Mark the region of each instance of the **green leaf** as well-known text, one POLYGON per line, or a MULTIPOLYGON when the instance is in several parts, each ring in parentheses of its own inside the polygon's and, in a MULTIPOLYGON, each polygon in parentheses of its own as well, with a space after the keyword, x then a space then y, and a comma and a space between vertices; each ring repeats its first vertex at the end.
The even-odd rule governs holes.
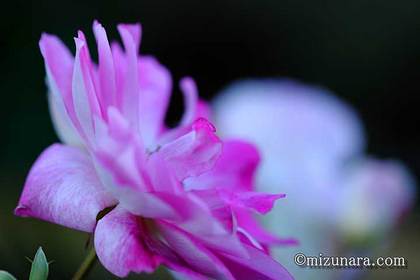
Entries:
POLYGON ((49 272, 47 259, 41 247, 39 247, 39 248, 32 263, 31 271, 30 273, 29 280, 46 280, 48 277, 48 272, 49 272))
POLYGON ((0 280, 16 280, 16 278, 9 273, 5 271, 1 270, 0 271, 0 280))

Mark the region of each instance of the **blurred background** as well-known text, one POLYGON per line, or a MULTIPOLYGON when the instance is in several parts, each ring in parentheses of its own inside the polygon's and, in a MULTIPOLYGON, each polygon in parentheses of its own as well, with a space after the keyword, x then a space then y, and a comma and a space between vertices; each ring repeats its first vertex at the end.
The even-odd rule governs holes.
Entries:
MULTIPOLYGON (((175 85, 183 75, 191 75, 196 79, 202 98, 209 100, 226 85, 234 80, 253 77, 292 77, 306 83, 321 85, 328 88, 355 108, 364 122, 368 141, 368 152, 380 157, 398 158, 407 164, 418 180, 420 173, 420 112, 420 6, 416 0, 396 1, 389 0, 317 1, 302 0, 238 1, 229 0, 197 1, 136 1, 16 1, 1 9, 0 66, 1 119, 0 162, 0 269, 7 270, 20 279, 26 278, 31 267, 25 256, 32 257, 39 245, 43 246, 48 258, 55 261, 51 266, 51 279, 66 279, 71 277, 86 253, 84 247, 89 235, 44 222, 14 217, 13 213, 29 168, 41 151, 52 143, 58 141, 51 124, 47 106, 44 65, 38 47, 38 41, 42 32, 55 33, 74 51, 73 38, 79 28, 85 30, 93 47, 93 37, 90 31, 93 19, 98 19, 108 31, 109 38, 118 39, 115 24, 122 22, 141 22, 143 26, 142 53, 155 55, 171 72, 175 85)), ((402 255, 409 261, 408 270, 375 270, 364 275, 365 279, 393 279, 400 275, 407 279, 414 279, 420 272, 420 251, 417 247, 420 241, 419 204, 400 227, 386 255, 402 255)), ((172 102, 167 120, 171 125, 178 120, 182 111, 180 90, 175 86, 172 102)), ((112 279, 111 275, 97 265, 91 279, 112 279)), ((169 275, 162 271, 161 279, 170 279, 169 275)), ((143 279, 138 275, 132 279, 143 279)))

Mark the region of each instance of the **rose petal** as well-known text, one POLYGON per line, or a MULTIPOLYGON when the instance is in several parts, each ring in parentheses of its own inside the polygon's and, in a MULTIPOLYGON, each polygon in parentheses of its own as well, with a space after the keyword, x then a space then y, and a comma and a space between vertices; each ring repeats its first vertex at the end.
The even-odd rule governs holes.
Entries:
POLYGON ((71 122, 69 115, 73 109, 71 98, 71 90, 73 63, 73 58, 71 54, 64 44, 55 36, 47 34, 43 34, 40 40, 39 44, 45 63, 47 75, 47 81, 49 89, 49 100, 50 110, 54 127, 60 139, 66 144, 79 146, 83 145, 79 135, 77 131, 71 122), (65 101, 71 101, 71 107, 66 107, 65 101))
MULTIPOLYGON (((50 113, 53 125, 59 139, 64 143, 71 146, 82 147, 85 145, 83 141, 69 117, 66 110, 65 106, 61 97, 56 94, 49 92, 48 95, 48 100, 50 113)), ((53 86, 49 85, 50 89, 53 86)))
POLYGON ((251 209, 261 214, 265 214, 269 212, 273 207, 276 200, 285 197, 285 194, 269 194, 254 192, 241 192, 237 193, 232 193, 228 199, 229 199, 232 204, 238 206, 251 209))
POLYGON ((116 91, 115 72, 113 59, 111 51, 106 32, 102 25, 96 21, 95 21, 93 25, 93 29, 95 36, 97 44, 98 49, 99 65, 98 69, 99 75, 99 88, 98 93, 102 110, 104 113, 104 108, 116 105, 116 91))
POLYGON ((181 123, 181 125, 188 125, 193 123, 197 116, 198 93, 197 87, 194 81, 191 77, 185 77, 187 78, 183 78, 180 82, 180 87, 184 95, 184 103, 185 111, 182 118, 181 123))
POLYGON ((199 273, 215 279, 234 279, 230 273, 219 259, 201 243, 193 239, 186 233, 174 226, 160 221, 157 226, 164 239, 167 243, 182 259, 190 269, 199 273))
POLYGON ((236 279, 270 280, 281 280, 294 279, 285 268, 279 263, 274 260, 268 255, 264 252, 253 247, 248 245, 244 245, 250 257, 248 258, 240 258, 230 255, 222 254, 219 256, 229 270, 236 279))
POLYGON ((170 72, 153 57, 149 56, 141 56, 139 60, 140 104, 140 126, 146 147, 152 150, 156 148, 157 138, 164 129, 164 121, 170 98, 172 83, 170 72))
POLYGON ((190 176, 197 176, 211 169, 214 165, 221 152, 222 146, 221 142, 215 134, 215 130, 211 123, 204 119, 198 119, 194 123, 190 132, 163 146, 159 151, 174 170, 179 180, 182 180, 190 176))
POLYGON ((16 215, 26 217, 34 217, 76 229, 91 232, 95 226, 97 214, 105 208, 114 205, 115 201, 106 193, 96 174, 90 158, 85 152, 77 148, 62 145, 58 144, 54 144, 44 151, 37 160, 33 166, 26 181, 19 203, 15 211, 16 215))
POLYGON ((220 156, 213 168, 209 171, 197 177, 187 178, 184 183, 186 189, 191 190, 220 188, 235 189, 243 191, 253 191, 253 182, 256 172, 257 167, 260 161, 260 157, 258 151, 254 145, 244 141, 231 139, 223 142, 223 148, 220 156))
POLYGON ((89 142, 93 139, 94 135, 93 123, 94 115, 100 115, 100 111, 99 104, 97 99, 92 77, 91 73, 94 72, 89 68, 92 67, 88 57, 88 51, 86 43, 83 38, 84 38, 83 33, 79 32, 79 37, 75 38, 76 48, 75 62, 74 65, 72 87, 72 95, 75 114, 77 119, 73 121, 74 125, 79 129, 79 133, 86 137, 89 142))
POLYGON ((118 206, 99 220, 95 230, 95 234, 94 243, 96 252, 100 261, 104 267, 114 274, 120 277, 124 277, 128 275, 130 271, 137 272, 153 272, 156 268, 158 264, 156 257, 147 250, 143 240, 145 235, 147 234, 144 227, 138 219, 118 206))
POLYGON ((274 245, 285 246, 295 246, 299 244, 298 240, 291 238, 282 238, 274 235, 269 232, 253 217, 253 213, 244 209, 235 209, 235 216, 237 220, 238 225, 239 225, 251 235, 256 240, 260 243, 266 246, 274 245))
POLYGON ((140 90, 139 86, 138 63, 137 47, 135 42, 136 38, 134 37, 133 28, 123 24, 118 25, 118 30, 124 44, 125 49, 126 69, 124 83, 124 88, 122 94, 123 99, 122 102, 122 107, 124 115, 133 124, 134 128, 138 129, 139 125, 139 100, 140 90))
POLYGON ((135 189, 139 191, 151 191, 151 187, 145 182, 140 169, 145 163, 145 152, 140 138, 128 121, 127 121, 115 107, 108 107, 108 124, 99 119, 96 119, 95 127, 97 127, 96 134, 96 145, 94 153, 96 162, 98 163, 97 167, 100 177, 104 184, 114 195, 118 192, 118 188, 125 187, 135 189))
POLYGON ((210 120, 212 120, 212 117, 210 105, 205 101, 201 99, 199 99, 197 105, 197 111, 195 119, 202 118, 210 120))

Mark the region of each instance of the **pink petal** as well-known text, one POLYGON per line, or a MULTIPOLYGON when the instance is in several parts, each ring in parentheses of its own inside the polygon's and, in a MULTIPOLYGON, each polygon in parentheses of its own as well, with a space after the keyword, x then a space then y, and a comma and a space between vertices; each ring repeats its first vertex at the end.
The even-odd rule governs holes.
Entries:
POLYGON ((82 147, 84 146, 84 143, 68 115, 64 104, 62 98, 56 94, 49 92, 48 95, 48 100, 51 118, 52 120, 53 126, 60 140, 65 144, 73 146, 82 147))
POLYGON ((260 243, 266 246, 276 245, 283 246, 295 246, 299 244, 298 240, 291 238, 283 238, 276 236, 272 234, 266 230, 264 228, 253 216, 251 212, 244 209, 235 209, 235 215, 237 220, 237 224, 241 226, 245 230, 256 240, 260 243))
POLYGON ((285 197, 285 194, 269 194, 254 192, 238 192, 240 193, 235 193, 229 198, 233 204, 242 207, 252 209, 261 214, 265 214, 269 212, 273 207, 276 200, 285 197))
POLYGON ((209 104, 206 101, 202 100, 198 100, 197 107, 197 111, 195 119, 202 118, 210 120, 212 119, 211 109, 209 104))
POLYGON ((279 238, 265 231, 263 227, 259 225, 249 209, 249 205, 247 205, 242 201, 237 201, 238 198, 230 192, 226 191, 223 189, 208 189, 204 190, 195 190, 191 192, 201 198, 208 206, 211 211, 213 216, 217 218, 220 223, 230 232, 235 232, 241 228, 250 235, 248 239, 255 239, 256 243, 260 243, 263 245, 296 245, 297 241, 293 239, 287 239, 279 238))
POLYGON ((108 107, 108 125, 100 121, 102 120, 97 120, 97 126, 103 128, 96 131, 96 145, 94 153, 95 157, 99 164, 98 169, 104 169, 100 171, 102 179, 106 179, 105 186, 111 191, 117 187, 126 187, 144 191, 151 190, 148 185, 144 181, 139 168, 144 165, 144 150, 139 136, 132 128, 128 122, 119 112, 115 107, 108 107))
POLYGON ((79 38, 75 38, 76 48, 75 62, 74 64, 72 88, 72 94, 74 109, 77 119, 72 121, 78 129, 80 127, 80 133, 86 137, 86 140, 91 141, 94 134, 93 125, 93 115, 100 115, 100 110, 98 100, 97 100, 91 72, 93 72, 91 68, 90 70, 91 64, 88 57, 88 52, 86 43, 83 39, 84 35, 80 32, 79 38))
POLYGON ((184 95, 185 111, 181 121, 181 125, 188 125, 192 123, 196 119, 197 115, 198 92, 197 87, 193 79, 189 77, 187 77, 182 79, 180 83, 180 87, 184 95))
POLYGON ((96 21, 95 21, 93 25, 94 34, 97 42, 99 62, 99 95, 102 111, 109 106, 116 105, 116 88, 115 75, 114 64, 112 55, 106 32, 102 25, 96 21))
POLYGON ((130 271, 137 272, 153 272, 156 268, 158 264, 157 259, 153 256, 144 243, 144 239, 146 234, 145 229, 140 220, 136 217, 130 214, 118 206, 99 220, 95 230, 94 243, 96 252, 100 261, 104 267, 114 274, 120 277, 124 277, 128 275, 130 271))
POLYGON ((180 228, 189 233, 195 236, 209 247, 216 249, 229 254, 240 256, 247 256, 239 240, 233 233, 226 230, 219 221, 212 213, 205 203, 193 194, 185 193, 180 195, 157 192, 135 192, 131 190, 127 190, 119 193, 120 205, 132 213, 144 217, 156 219, 162 219, 175 224, 180 228))
POLYGON ((235 176, 237 181, 235 186, 241 189, 250 191, 253 190, 253 182, 257 168, 260 162, 260 157, 257 147, 250 143, 240 140, 231 139, 224 141, 224 145, 223 152, 215 167, 215 172, 217 172, 219 176, 225 174, 235 176))
POLYGON ((105 208, 114 205, 115 201, 107 194, 99 181, 89 156, 80 149, 58 144, 54 144, 44 151, 37 160, 33 166, 26 181, 19 203, 15 211, 16 215, 26 217, 34 217, 76 229, 91 232, 95 226, 97 214, 105 208))
POLYGON ((166 242, 183 260, 188 268, 203 275, 216 279, 234 279, 230 273, 219 259, 201 243, 194 239, 185 232, 174 226, 160 221, 157 225, 162 236, 166 242))
MULTIPOLYGON (((203 231, 196 231, 200 233, 195 233, 192 231, 197 239, 204 244, 210 249, 217 251, 222 252, 229 255, 236 256, 240 258, 249 258, 249 256, 244 248, 242 243, 236 234, 226 232, 222 234, 207 234, 203 231)), ((182 225, 179 227, 184 228, 182 225)), ((200 223, 203 223, 202 219, 200 223)))
POLYGON ((127 189, 125 190, 120 190, 117 195, 121 205, 125 209, 134 214, 142 217, 154 219, 165 219, 179 222, 185 220, 187 220, 190 215, 185 209, 180 208, 188 201, 181 196, 177 196, 165 193, 150 192, 140 192, 127 189))
POLYGON ((120 93, 116 95, 116 103, 117 108, 121 111, 123 110, 123 106, 124 98, 123 94, 119 94, 124 92, 124 88, 125 76, 127 70, 126 67, 126 60, 125 55, 119 43, 117 42, 112 42, 111 45, 111 50, 112 54, 115 73, 116 92, 120 93))
POLYGON ((219 257, 230 271, 235 278, 236 279, 270 280, 281 280, 294 279, 285 268, 279 263, 274 260, 268 255, 264 252, 253 247, 252 246, 244 245, 247 249, 250 258, 239 258, 231 255, 221 254, 219 257))
POLYGON ((126 64, 126 69, 124 83, 124 89, 122 93, 123 98, 122 103, 123 113, 133 125, 137 129, 139 126, 139 99, 140 91, 139 86, 138 63, 137 48, 135 40, 136 40, 135 35, 133 32, 133 28, 129 26, 120 24, 118 26, 118 30, 124 44, 126 55, 125 54, 126 64))
POLYGON ((222 145, 220 140, 215 134, 215 128, 206 119, 198 119, 192 126, 192 131, 163 146, 159 151, 175 171, 178 178, 182 180, 190 176, 197 176, 211 169, 214 165, 221 152, 222 145))
POLYGON ((192 195, 188 194, 179 195, 162 192, 146 192, 136 191, 129 189, 119 191, 116 195, 120 201, 120 205, 130 212, 136 215, 148 218, 157 219, 164 219, 174 223, 186 230, 195 234, 199 234, 204 237, 209 236, 222 236, 227 233, 216 220, 212 218, 211 214, 203 203, 192 195), (203 217, 207 217, 208 221, 205 223, 201 222, 203 217))
POLYGON ((159 192, 175 193, 179 193, 184 191, 182 183, 177 179, 173 171, 163 157, 161 153, 155 152, 150 155, 147 161, 147 173, 145 172, 144 176, 148 175, 147 176, 148 180, 154 191, 159 192))
MULTIPOLYGON (((280 198, 284 198, 286 196, 283 194, 268 194, 256 192, 237 192, 224 188, 218 188, 213 189, 201 190, 192 191, 201 197, 208 203, 209 198, 210 200, 210 204, 215 204, 222 205, 222 206, 226 204, 234 208, 240 208, 248 210, 253 210, 261 214, 265 214, 269 212, 273 207, 276 200, 280 198)), ((210 206, 214 208, 214 205, 210 206)))
POLYGON ((137 53, 138 52, 140 47, 142 32, 142 28, 140 24, 138 23, 131 24, 133 23, 127 24, 127 23, 125 24, 121 24, 118 26, 125 29, 129 32, 133 39, 135 45, 135 49, 137 53))
POLYGON ((201 198, 206 204, 214 217, 222 224, 227 231, 233 233, 236 229, 236 222, 235 218, 233 214, 231 205, 227 204, 222 197, 218 189, 205 189, 203 190, 194 190, 190 192, 193 193, 197 196, 201 198))
POLYGON ((92 61, 90 53, 88 46, 87 40, 84 34, 80 29, 77 34, 78 36, 77 38, 85 42, 86 47, 86 51, 84 53, 85 57, 84 61, 86 65, 87 70, 92 78, 92 82, 94 86, 96 92, 98 92, 100 89, 98 81, 97 68, 93 61, 92 61))
POLYGON ((139 60, 140 104, 140 126, 145 144, 149 149, 154 149, 157 143, 157 138, 164 128, 164 121, 170 98, 172 83, 171 77, 169 71, 153 57, 149 56, 141 56, 139 60))
POLYGON ((188 178, 185 182, 186 189, 205 189, 220 188, 235 189, 245 191, 253 191, 253 183, 257 168, 260 161, 260 157, 258 151, 255 146, 247 142, 239 140, 227 140, 223 142, 223 149, 221 154, 214 167, 209 171, 197 177, 188 178))
POLYGON ((106 128, 97 129, 98 143, 94 154, 98 163, 97 168, 106 188, 112 193, 127 210, 137 215, 150 218, 162 218, 176 220, 181 219, 184 214, 188 215, 183 206, 190 201, 186 196, 177 195, 182 189, 180 183, 167 167, 167 163, 162 161, 160 155, 157 153, 152 154, 148 160, 144 159, 144 149, 142 149, 140 141, 127 122, 118 112, 114 107, 109 108, 109 122, 106 128))
POLYGON ((72 110, 73 108, 72 103, 70 108, 66 107, 65 100, 71 100, 71 90, 73 63, 73 57, 64 44, 55 36, 47 34, 43 34, 40 40, 39 45, 44 58, 48 81, 49 92, 49 103, 54 127, 58 135, 63 142, 73 145, 80 145, 82 142, 78 133, 71 122, 67 110, 72 110))
POLYGON ((71 95, 71 79, 72 75, 73 63, 73 59, 72 55, 67 48, 61 41, 60 39, 55 36, 44 33, 41 37, 39 44, 40 49, 42 54, 45 61, 46 70, 50 80, 54 85, 56 89, 55 93, 59 94, 65 98, 71 95))
POLYGON ((184 202, 178 204, 179 209, 182 209, 184 220, 176 223, 177 226, 194 236, 208 247, 232 255, 243 257, 248 257, 248 256, 236 234, 230 230, 226 229, 223 225, 223 221, 219 220, 220 217, 216 215, 215 211, 212 212, 205 200, 196 195, 188 194, 188 196, 184 196, 184 202), (184 207, 184 205, 188 205, 188 207, 184 207))

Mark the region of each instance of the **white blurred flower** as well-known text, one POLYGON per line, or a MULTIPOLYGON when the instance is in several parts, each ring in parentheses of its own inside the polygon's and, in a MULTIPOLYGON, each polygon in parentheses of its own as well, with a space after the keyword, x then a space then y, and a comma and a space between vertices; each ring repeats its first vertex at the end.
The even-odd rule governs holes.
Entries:
POLYGON ((310 255, 343 253, 338 246, 354 239, 360 240, 383 237, 397 222, 402 213, 411 207, 414 196, 414 184, 408 172, 402 164, 392 161, 384 161, 367 158, 363 155, 365 140, 362 125, 355 111, 323 88, 306 86, 290 80, 252 80, 237 82, 222 91, 213 104, 215 119, 220 134, 227 137, 240 137, 255 143, 262 153, 262 162, 257 178, 257 186, 262 191, 287 193, 287 198, 276 206, 275 210, 265 220, 268 227, 276 234, 297 238, 300 242, 300 247, 279 248, 274 251, 275 256, 288 268, 297 279, 333 279, 338 277, 337 271, 300 268, 293 263, 293 255, 300 252, 310 255))

